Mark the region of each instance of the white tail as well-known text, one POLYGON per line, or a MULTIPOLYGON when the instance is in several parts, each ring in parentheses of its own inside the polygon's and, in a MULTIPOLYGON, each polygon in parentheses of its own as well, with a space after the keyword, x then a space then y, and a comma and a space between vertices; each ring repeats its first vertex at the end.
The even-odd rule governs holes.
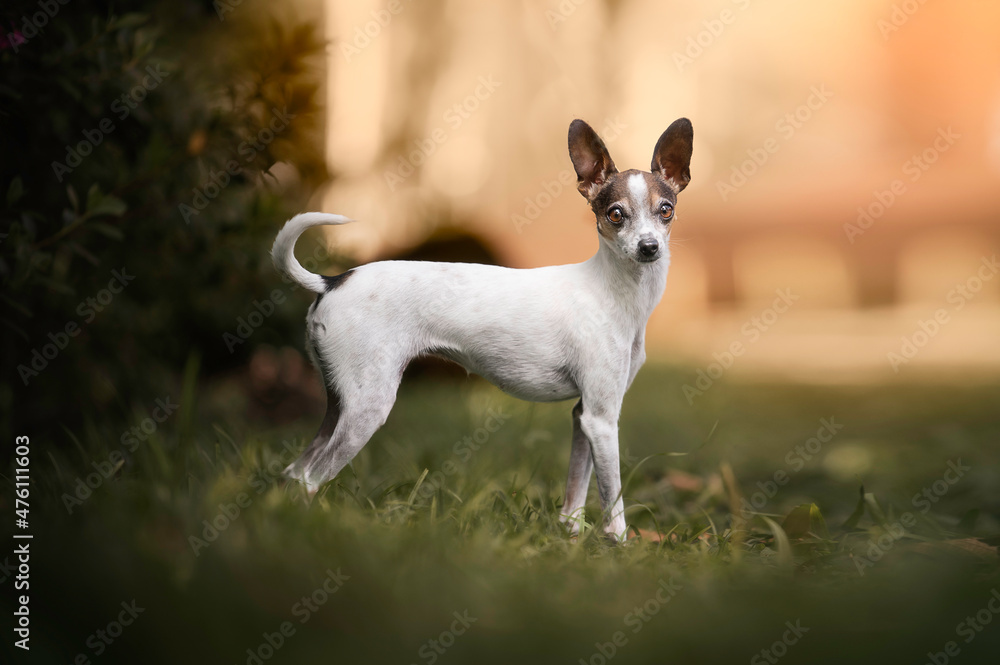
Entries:
POLYGON ((304 287, 318 293, 326 292, 326 285, 321 276, 307 270, 299 263, 294 254, 294 246, 299 236, 307 229, 314 226, 327 225, 339 225, 355 221, 340 215, 314 212, 298 214, 288 221, 277 235, 271 251, 272 261, 276 268, 304 287))

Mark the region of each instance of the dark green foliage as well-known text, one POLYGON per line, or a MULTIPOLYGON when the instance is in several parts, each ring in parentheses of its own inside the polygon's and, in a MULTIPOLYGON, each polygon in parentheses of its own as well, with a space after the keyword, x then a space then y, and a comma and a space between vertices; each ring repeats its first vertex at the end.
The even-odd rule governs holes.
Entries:
MULTIPOLYGON (((985 609, 1000 582, 996 535, 1000 517, 995 491, 998 467, 998 387, 836 388, 749 384, 714 386, 712 407, 689 408, 679 388, 693 375, 647 365, 630 392, 621 424, 627 521, 650 537, 624 546, 608 546, 593 527, 600 517, 592 486, 584 536, 571 542, 557 522, 569 450, 570 403, 530 406, 474 379, 463 384, 404 381, 396 407, 383 429, 313 505, 306 505, 300 489, 276 483, 286 442, 298 448, 311 437, 320 417, 271 431, 243 423, 242 411, 188 385, 183 408, 79 504, 73 502, 80 478, 96 472, 115 448, 115 429, 80 432, 81 447, 38 466, 33 499, 45 522, 36 529, 39 614, 62 643, 44 641, 53 662, 68 662, 121 601, 135 598, 148 612, 99 662, 241 663, 287 620, 296 631, 266 663, 429 663, 420 650, 465 611, 478 620, 435 663, 579 663, 624 632, 614 663, 745 663, 780 640, 792 622, 808 629, 780 663, 921 663, 951 640, 961 649, 961 662, 986 663, 1000 644, 999 616, 967 643, 955 626, 985 609), (794 473, 755 514, 734 516, 726 473, 748 498, 780 468, 794 473), (796 472, 786 457, 815 434, 820 419, 833 417, 844 427, 796 472), (320 587, 330 568, 351 578, 303 623, 295 605, 320 587), (925 511, 912 497, 940 482, 956 459, 969 469, 925 511), (834 462, 867 451, 869 464, 855 477, 843 476, 834 462), (492 409, 504 417, 496 432, 482 433, 492 409), (655 601, 661 582, 676 590, 667 604, 655 601), (58 599, 87 598, 89 616, 58 599), (470 454, 466 436, 479 444, 470 454)), ((119 427, 125 429, 149 413, 137 413, 119 427)))
MULTIPOLYGON (((210 3, 182 0, 169 2, 52 3, 58 10, 40 33, 23 42, 12 36, 0 52, 0 234, 0 325, 3 331, 0 410, 17 414, 17 426, 41 434, 112 408, 176 392, 178 374, 189 356, 201 356, 205 372, 217 372, 245 361, 248 344, 236 345, 232 354, 220 337, 277 287, 291 293, 272 270, 266 253, 277 229, 327 177, 322 152, 322 116, 317 105, 322 76, 322 43, 314 22, 297 22, 287 10, 247 1, 220 19, 210 3), (120 294, 100 293, 123 268, 128 284, 120 294), (34 352, 58 353, 44 364, 34 352), (75 336, 65 335, 67 324, 80 326, 75 336)), ((301 325, 301 307, 278 308, 253 339, 295 340, 301 325)), ((18 29, 39 10, 36 2, 12 2, 0 9, 4 35, 18 29)), ((10 422, 3 422, 0 434, 11 437, 10 422)))

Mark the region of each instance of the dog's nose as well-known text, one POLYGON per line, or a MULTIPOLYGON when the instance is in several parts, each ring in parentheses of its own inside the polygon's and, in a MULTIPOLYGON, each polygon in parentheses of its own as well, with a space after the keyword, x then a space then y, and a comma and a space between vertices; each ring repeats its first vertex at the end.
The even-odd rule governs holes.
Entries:
POLYGON ((658 242, 652 238, 644 238, 639 241, 638 248, 640 252, 643 256, 648 258, 654 256, 658 250, 658 242))

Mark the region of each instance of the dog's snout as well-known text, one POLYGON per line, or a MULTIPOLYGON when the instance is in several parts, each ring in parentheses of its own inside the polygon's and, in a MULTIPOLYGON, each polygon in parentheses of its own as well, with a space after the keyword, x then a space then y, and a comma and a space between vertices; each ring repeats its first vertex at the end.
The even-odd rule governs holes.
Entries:
POLYGON ((639 251, 644 257, 649 258, 655 256, 659 248, 659 245, 656 239, 652 238, 644 238, 639 241, 638 247, 639 251))

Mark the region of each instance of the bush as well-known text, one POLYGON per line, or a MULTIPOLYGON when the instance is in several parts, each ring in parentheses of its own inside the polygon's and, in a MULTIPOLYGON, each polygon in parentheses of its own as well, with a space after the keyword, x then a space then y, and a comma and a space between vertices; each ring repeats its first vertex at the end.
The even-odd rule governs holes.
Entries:
MULTIPOLYGON (((0 381, 0 406, 4 414, 17 413, 17 428, 38 436, 59 425, 73 426, 85 414, 167 394, 188 359, 200 357, 207 372, 223 370, 244 361, 246 343, 227 350, 221 334, 235 329, 237 319, 282 285, 266 254, 280 223, 305 206, 308 194, 327 178, 322 152, 322 117, 316 103, 322 80, 322 43, 313 24, 263 13, 266 3, 242 2, 220 16, 212 4, 187 0, 156 2, 39 3, 16 0, 0 9, 0 112, 2 119, 0 181, 0 261, 3 377, 0 381)), ((302 312, 279 308, 257 335, 293 340, 302 312)), ((13 426, 5 414, 2 435, 13 437, 13 426)))

